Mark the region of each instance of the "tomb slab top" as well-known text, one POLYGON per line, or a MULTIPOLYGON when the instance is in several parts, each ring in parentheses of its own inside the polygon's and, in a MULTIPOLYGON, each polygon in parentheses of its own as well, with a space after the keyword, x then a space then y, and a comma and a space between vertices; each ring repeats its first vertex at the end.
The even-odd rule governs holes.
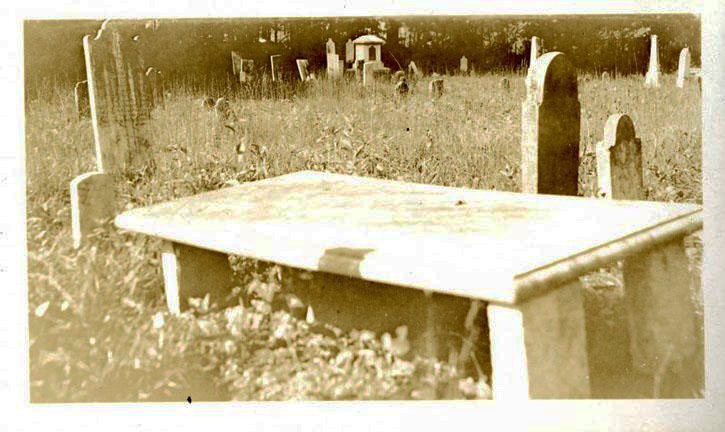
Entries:
POLYGON ((547 195, 531 195, 433 186, 304 171, 128 211, 115 218, 118 227, 211 250, 265 260, 299 268, 329 272, 396 285, 406 286, 502 303, 516 303, 546 290, 567 278, 571 279, 624 255, 702 228, 702 208, 694 205, 647 202, 601 200, 547 195))

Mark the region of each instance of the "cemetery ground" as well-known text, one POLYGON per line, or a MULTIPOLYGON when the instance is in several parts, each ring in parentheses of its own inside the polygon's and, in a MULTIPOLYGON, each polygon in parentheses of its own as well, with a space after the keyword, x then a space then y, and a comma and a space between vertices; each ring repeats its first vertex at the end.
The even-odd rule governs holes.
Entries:
MULTIPOLYGON (((487 351, 487 333, 460 335, 436 335, 434 323, 429 323, 432 336, 453 349, 447 359, 425 359, 407 354, 403 335, 372 334, 363 330, 345 333, 280 307, 285 289, 276 266, 245 259, 231 258, 239 285, 223 306, 197 301, 191 311, 175 318, 166 312, 158 240, 121 231, 110 225, 99 230, 78 251, 72 246, 69 184, 75 176, 96 169, 90 118, 77 119, 71 89, 49 89, 43 100, 27 101, 25 128, 30 402, 98 402, 214 400, 290 400, 490 398, 490 359, 467 354, 487 351)), ((150 125, 156 168, 114 175, 119 209, 140 207, 262 178, 308 169, 440 185, 519 192, 520 181, 521 104, 525 96, 523 74, 446 77, 446 94, 433 101, 427 91, 428 79, 418 82, 406 100, 393 97, 393 83, 379 83, 371 92, 355 83, 321 81, 298 87, 289 86, 228 90, 224 83, 215 93, 168 83, 165 105, 155 108, 150 125), (226 96, 240 120, 235 129, 215 140, 209 133, 208 114, 199 105, 204 95, 226 96), (246 143, 245 162, 239 166, 233 149, 244 134, 246 143), (504 75, 511 81, 510 90, 501 86, 504 75)), ((659 88, 644 88, 642 76, 602 80, 588 75, 580 79, 581 124, 580 195, 596 197, 595 144, 602 139, 606 119, 613 113, 630 113, 642 142, 645 186, 648 200, 702 203, 701 94, 694 84, 678 90, 673 75, 664 75, 659 88)), ((585 277, 584 284, 590 353, 602 371, 628 354, 621 276, 615 267, 585 277)), ((701 261, 703 246, 699 233, 687 238, 686 246, 693 271, 692 291, 702 326, 701 261)), ((702 397, 705 390, 692 384, 692 397, 702 397)), ((616 378, 592 374, 592 383, 616 378)), ((702 382, 702 377, 692 376, 692 383, 702 382)))

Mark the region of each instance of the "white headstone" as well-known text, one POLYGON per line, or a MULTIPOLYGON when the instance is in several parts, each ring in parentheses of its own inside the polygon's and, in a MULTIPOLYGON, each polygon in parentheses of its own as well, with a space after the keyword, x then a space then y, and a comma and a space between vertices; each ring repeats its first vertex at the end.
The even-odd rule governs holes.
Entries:
POLYGON ((657 36, 652 34, 651 39, 651 43, 649 65, 645 80, 645 86, 650 87, 659 87, 659 79, 660 69, 658 59, 658 55, 657 36))
POLYGON ((241 59, 240 62, 239 81, 242 83, 248 82, 252 80, 254 75, 254 61, 250 59, 241 59))
POLYGON ((635 130, 632 120, 627 114, 613 114, 609 118, 605 127, 604 140, 598 143, 596 148, 597 170, 599 196, 604 198, 620 200, 644 200, 644 191, 641 140, 636 137, 635 130))
POLYGON ((468 72, 468 59, 464 56, 462 56, 460 60, 460 72, 464 74, 468 72))
POLYGON ((334 42, 329 38, 326 44, 327 72, 327 76, 330 78, 336 79, 341 77, 343 68, 340 67, 340 60, 338 55, 336 54, 334 42))
POLYGON ((77 177, 70 184, 72 229, 73 244, 74 248, 79 248, 82 244, 85 237, 99 227, 113 219, 116 215, 116 201, 113 180, 111 176, 100 172, 90 172, 77 177))
POLYGON ((355 59, 354 45, 352 41, 353 40, 348 39, 346 43, 346 62, 349 63, 353 63, 355 59))
POLYGON ((689 77, 690 73, 690 68, 691 58, 689 48, 683 48, 680 53, 678 68, 677 83, 677 87, 682 88, 684 87, 686 81, 689 77))
POLYGON ((233 74, 238 80, 240 75, 242 58, 237 52, 233 51, 232 50, 231 54, 233 73, 233 74))
POLYGON ((421 79, 421 75, 414 61, 410 61, 408 68, 408 73, 411 78, 417 79, 421 79))

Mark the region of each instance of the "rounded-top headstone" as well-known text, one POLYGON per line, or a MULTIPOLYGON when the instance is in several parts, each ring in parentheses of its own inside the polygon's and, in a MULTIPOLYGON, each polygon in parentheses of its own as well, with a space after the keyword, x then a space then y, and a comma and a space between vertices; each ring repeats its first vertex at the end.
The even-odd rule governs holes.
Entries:
POLYGON ((615 199, 644 200, 644 194, 641 143, 636 136, 634 124, 630 116, 626 114, 613 114, 608 119, 605 128, 603 141, 597 144, 597 165, 598 187, 600 197, 615 199))
POLYGON ((580 109, 576 71, 563 53, 551 52, 541 56, 537 61, 527 97, 522 106, 522 192, 529 193, 567 195, 578 195, 578 180, 580 125, 580 109))

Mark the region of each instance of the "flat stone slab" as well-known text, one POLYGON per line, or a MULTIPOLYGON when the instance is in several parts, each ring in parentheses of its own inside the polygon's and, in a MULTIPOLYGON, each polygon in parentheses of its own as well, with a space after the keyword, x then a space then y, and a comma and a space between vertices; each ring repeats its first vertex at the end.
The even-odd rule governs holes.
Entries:
POLYGON ((630 254, 640 252, 702 228, 702 206, 654 202, 599 200, 567 196, 533 195, 432 186, 307 171, 296 173, 197 195, 123 213, 115 221, 118 227, 209 250, 270 261, 297 268, 331 273, 399 286, 405 286, 504 304, 513 304, 544 293, 582 274, 630 254))

